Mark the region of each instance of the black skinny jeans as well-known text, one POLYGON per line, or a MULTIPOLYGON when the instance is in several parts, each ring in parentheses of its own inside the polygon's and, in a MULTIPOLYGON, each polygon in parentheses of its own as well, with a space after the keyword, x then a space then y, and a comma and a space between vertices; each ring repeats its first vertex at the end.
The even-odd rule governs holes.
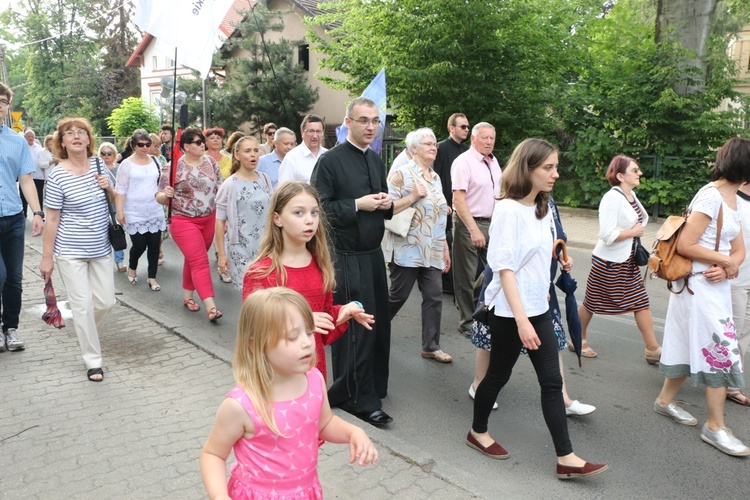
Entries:
POLYGON ((133 270, 137 269, 138 262, 143 253, 147 250, 148 270, 148 279, 155 279, 158 267, 159 251, 161 239, 161 231, 158 232, 138 233, 130 235, 131 245, 129 252, 129 267, 133 270))
MULTIPOLYGON (((535 369, 541 390, 541 405, 545 421, 553 440, 557 456, 564 456, 573 452, 568 432, 566 412, 562 391, 562 379, 559 363, 557 343, 550 314, 547 312, 541 315, 529 318, 541 342, 538 350, 528 350, 530 359, 535 369)), ((508 381, 523 346, 519 336, 515 318, 503 318, 490 314, 489 326, 492 336, 492 344, 489 367, 486 375, 476 390, 472 428, 477 433, 486 433, 488 419, 495 401, 500 391, 508 381)))

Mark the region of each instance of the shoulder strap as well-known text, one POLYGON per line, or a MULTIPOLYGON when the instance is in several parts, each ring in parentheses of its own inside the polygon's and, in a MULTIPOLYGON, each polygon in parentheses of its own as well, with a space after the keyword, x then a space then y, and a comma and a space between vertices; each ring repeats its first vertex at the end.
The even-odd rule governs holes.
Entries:
MULTIPOLYGON (((114 226, 118 225, 115 217, 115 213, 112 206, 109 201, 108 191, 104 188, 102 188, 105 194, 104 199, 111 221, 114 226)), ((101 169, 101 161, 99 157, 95 157, 96 166, 98 175, 102 176, 101 169)))
MULTIPOLYGON (((723 196, 722 198, 720 190, 719 193, 721 198, 718 216, 717 221, 717 231, 715 245, 715 251, 718 252, 719 248, 720 241, 720 237, 723 224, 723 196)), ((718 192, 718 188, 717 189, 718 192)))
POLYGON ((258 172, 258 173, 264 180, 266 184, 270 191, 273 191, 273 189, 271 181, 269 176, 264 172, 258 172))

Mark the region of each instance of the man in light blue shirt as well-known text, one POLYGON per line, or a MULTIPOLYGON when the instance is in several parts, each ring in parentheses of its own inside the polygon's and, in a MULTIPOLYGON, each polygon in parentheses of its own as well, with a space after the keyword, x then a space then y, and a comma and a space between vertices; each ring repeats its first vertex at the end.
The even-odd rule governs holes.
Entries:
POLYGON ((44 216, 38 201, 36 188, 31 175, 36 169, 29 146, 24 137, 3 124, 12 100, 12 90, 0 81, 0 317, 2 332, 0 336, 0 351, 19 351, 25 349, 25 343, 16 337, 21 307, 25 220, 21 200, 16 185, 17 181, 33 212, 32 237, 42 234, 44 216))
POLYGON ((296 137, 293 131, 285 127, 281 127, 276 130, 274 137, 274 149, 271 153, 261 156, 258 162, 257 171, 266 173, 269 177, 272 183, 272 188, 275 190, 279 180, 279 170, 282 162, 286 156, 296 145, 296 137))

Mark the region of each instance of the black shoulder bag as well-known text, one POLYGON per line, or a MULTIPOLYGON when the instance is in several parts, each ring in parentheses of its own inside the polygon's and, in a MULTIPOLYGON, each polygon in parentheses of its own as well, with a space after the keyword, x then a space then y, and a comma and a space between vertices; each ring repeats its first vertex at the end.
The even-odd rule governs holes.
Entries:
MULTIPOLYGON (((104 200, 107 205, 107 209, 110 216, 108 231, 110 243, 112 247, 115 251, 127 249, 127 244, 124 230, 122 226, 117 223, 114 211, 109 201, 107 190, 103 188, 104 194, 104 200)), ((98 175, 102 175, 100 164, 100 160, 97 156, 96 163, 98 175)))

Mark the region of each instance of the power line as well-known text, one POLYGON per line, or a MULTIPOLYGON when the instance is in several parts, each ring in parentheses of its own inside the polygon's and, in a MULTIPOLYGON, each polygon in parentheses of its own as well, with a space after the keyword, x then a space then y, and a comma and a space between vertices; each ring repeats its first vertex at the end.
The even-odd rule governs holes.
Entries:
POLYGON ((6 39, 5 43, 12 49, 18 49, 51 40, 70 34, 86 25, 103 18, 121 8, 126 4, 132 2, 132 0, 124 0, 124 1, 110 10, 97 17, 86 21, 85 24, 79 24, 64 32, 38 40, 21 44, 10 44, 6 39))

